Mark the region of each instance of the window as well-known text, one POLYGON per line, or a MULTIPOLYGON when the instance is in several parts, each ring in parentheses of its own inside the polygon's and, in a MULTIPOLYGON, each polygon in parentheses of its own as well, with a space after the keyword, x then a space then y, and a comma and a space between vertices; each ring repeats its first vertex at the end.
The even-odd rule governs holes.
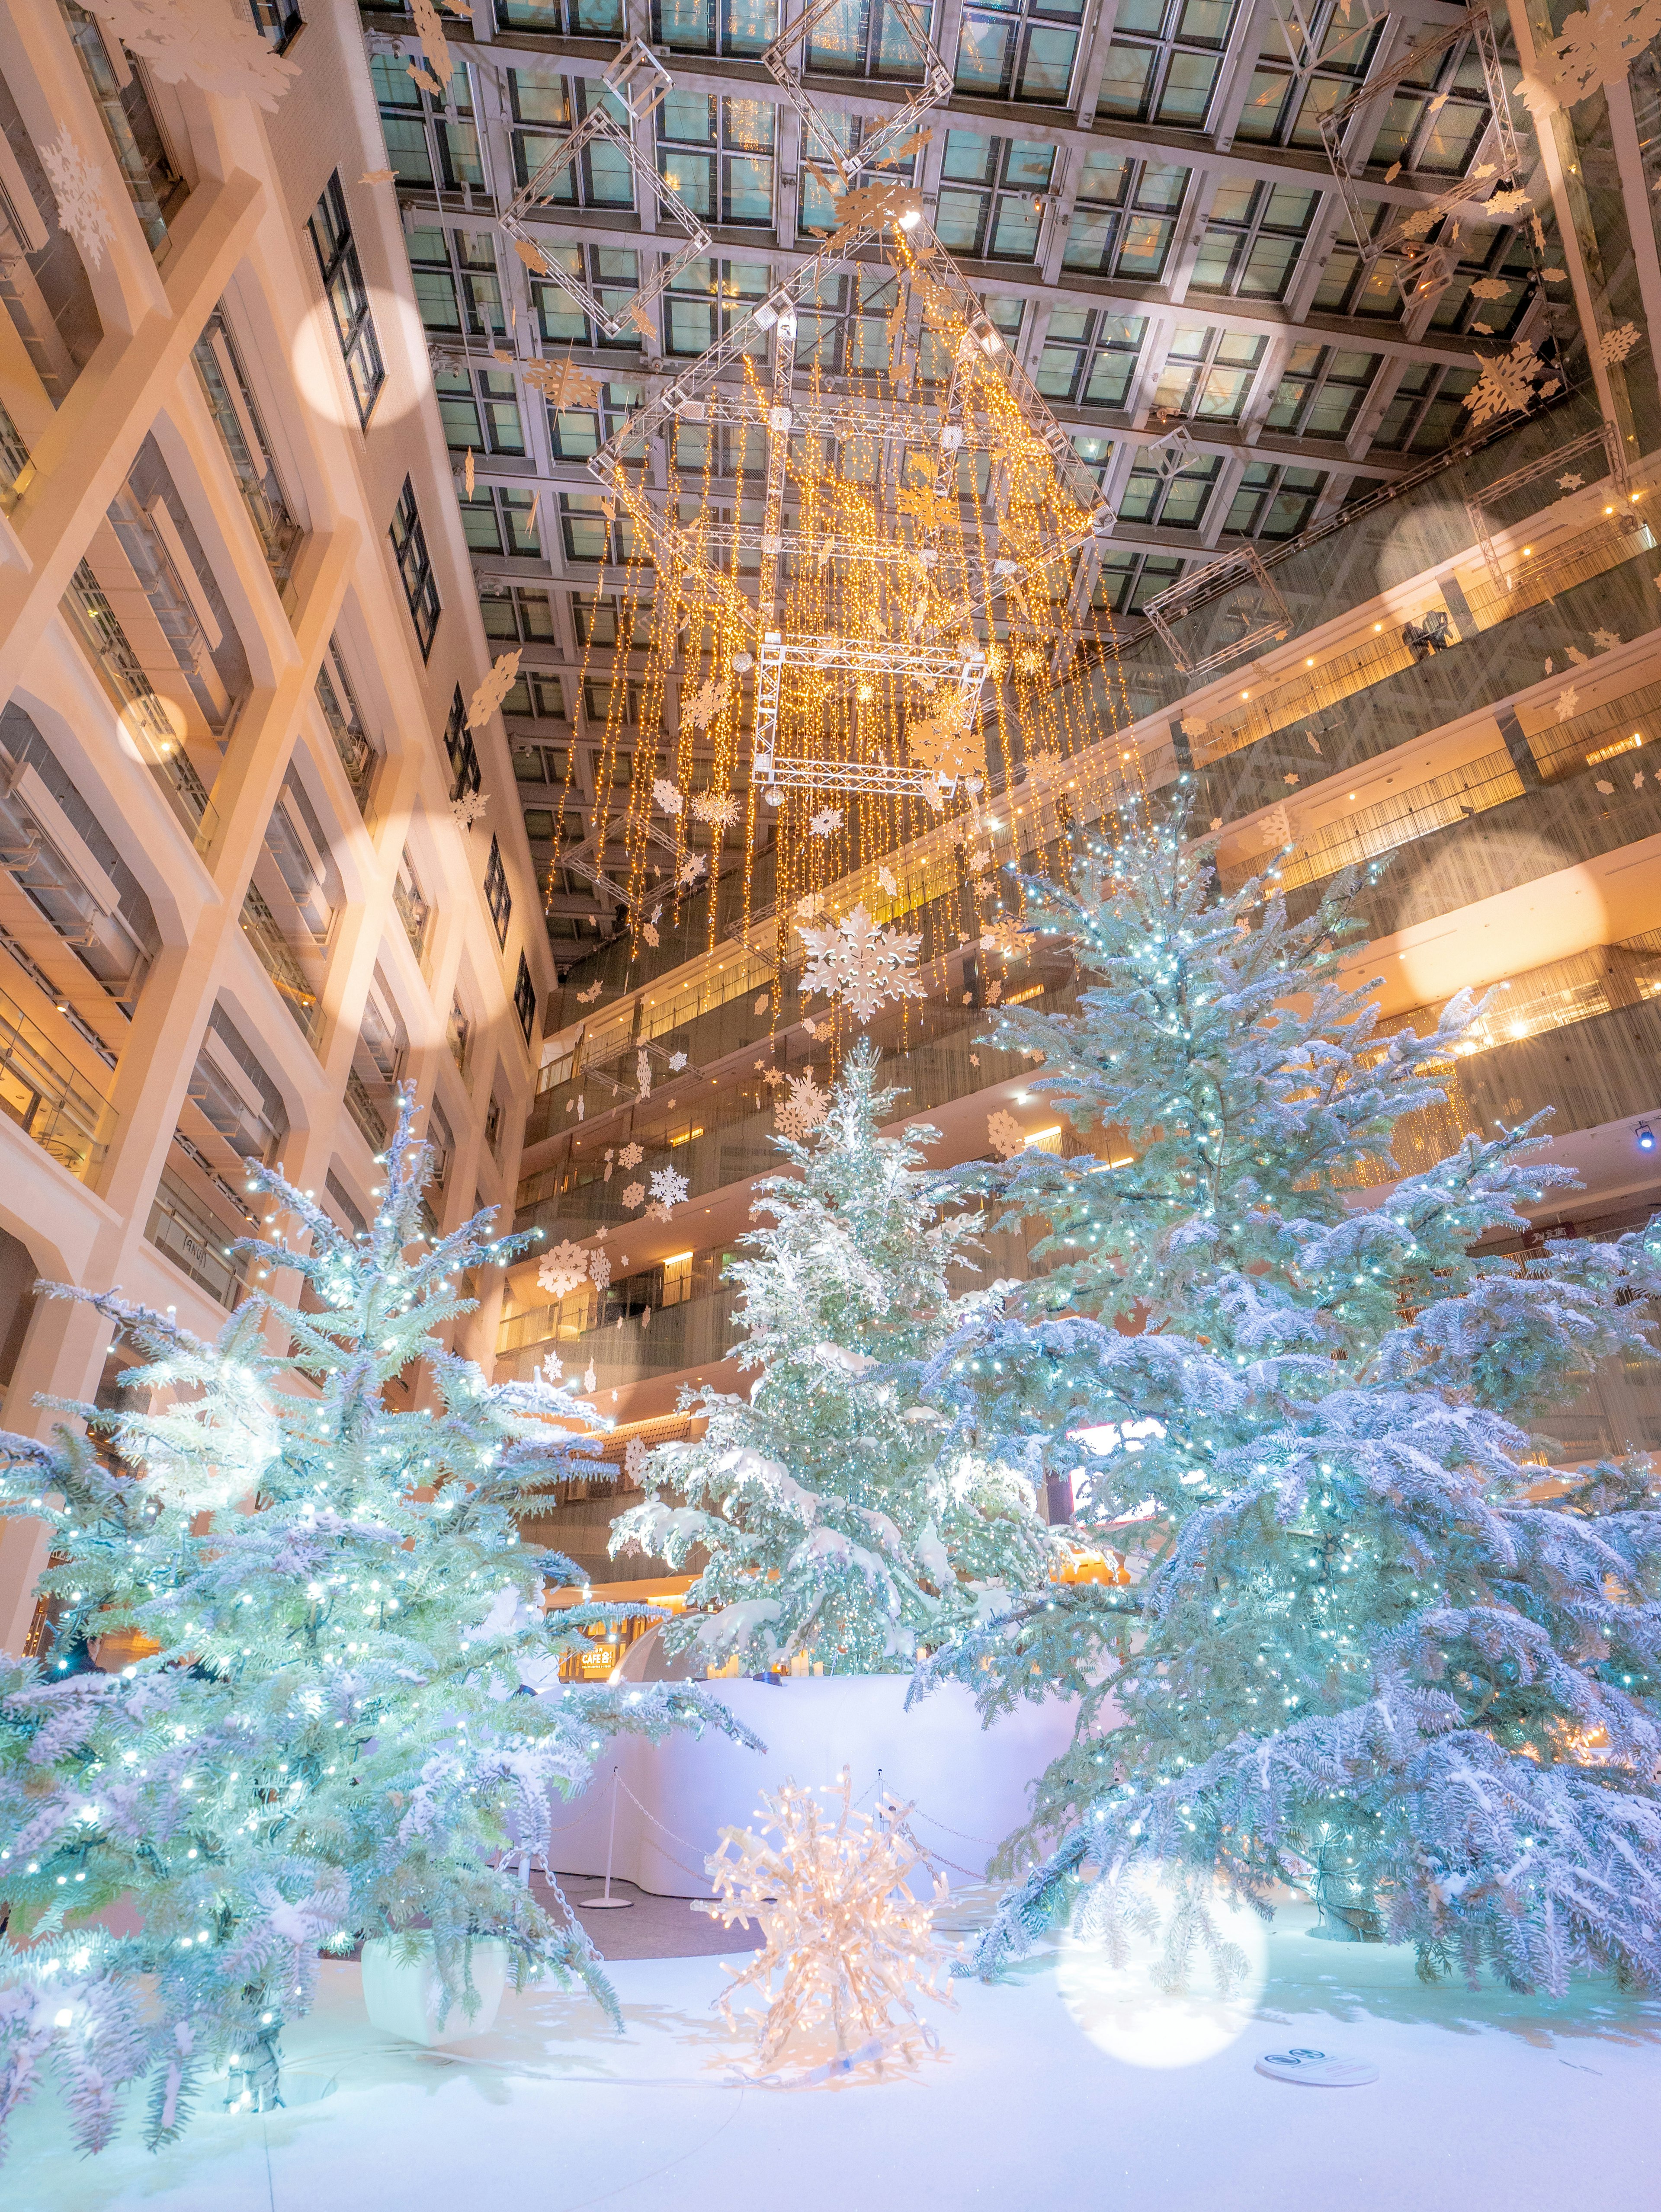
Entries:
POLYGON ((1119 508, 1120 520, 1170 529, 1197 531, 1201 526, 1222 470, 1220 456, 1195 456, 1169 475, 1160 465, 1170 457, 1158 448, 1144 447, 1135 459, 1119 508))
MULTIPOLYGON (((1399 320, 1402 312, 1402 297, 1395 280, 1396 263, 1388 253, 1367 264, 1345 235, 1329 249, 1311 304, 1313 310, 1378 320, 1399 320)), ((1375 234, 1388 224, 1395 210, 1384 206, 1376 210, 1372 226, 1375 234)))
POLYGON ((662 1284, 660 1297, 660 1308, 666 1309, 688 1300, 692 1293, 692 1267, 694 1254, 690 1251, 666 1256, 662 1263, 662 1284))
MULTIPOLYGON (((493 1155, 499 1157, 504 1120, 503 1109, 499 1096, 493 1091, 490 1097, 484 1119, 484 1133, 486 1143, 493 1155)), ((481 1193, 475 1192, 475 1212, 487 1210, 481 1193)))
MULTIPOLYGON (((922 76, 922 57, 904 23, 880 0, 840 0, 816 25, 808 40, 805 66, 810 70, 846 76, 863 76, 917 81, 922 76)), ((928 0, 919 0, 916 9, 927 28, 933 11, 928 0)))
POLYGON ((802 369, 814 368, 830 375, 875 374, 888 369, 891 349, 890 318, 900 299, 899 280, 896 270, 878 264, 822 276, 799 310, 795 361, 802 369))
POLYGON ((1378 367, 1380 356, 1372 353, 1301 343, 1292 346, 1267 420, 1269 428, 1335 439, 1346 437, 1359 416, 1378 367))
POLYGON ((249 9, 256 28, 261 36, 278 52, 283 52, 303 22, 300 9, 289 0, 248 0, 249 9))
POLYGON ((494 0, 496 21, 501 29, 525 29, 552 34, 617 41, 627 35, 622 0, 494 0))
POLYGON ((568 562, 600 563, 607 561, 620 562, 629 557, 624 549, 632 542, 632 528, 627 514, 618 512, 609 522, 603 510, 600 494, 559 493, 560 518, 565 556, 568 562))
POLYGON ((1098 110, 1101 114, 1197 131, 1204 127, 1235 13, 1235 0, 1120 0, 1112 40, 1104 64, 1098 110))
POLYGON ((491 236, 484 232, 452 232, 437 227, 417 227, 408 234, 407 244, 416 296, 426 331, 489 339, 504 335, 508 326, 491 236))
POLYGON ((367 424, 386 375, 347 210, 338 172, 332 175, 308 226, 362 427, 367 424))
POLYGON ((989 138, 956 130, 947 132, 935 229, 947 250, 974 258, 1002 259, 1030 263, 1035 260, 1041 217, 1038 202, 1048 191, 1054 167, 1055 148, 1040 143, 989 138))
MULTIPOLYGON (((615 647, 625 608, 623 595, 575 592, 572 595, 571 608, 577 640, 581 647, 615 647)), ((644 650, 651 644, 652 608, 650 602, 633 601, 630 646, 644 650)))
POLYGON ((640 405, 643 396, 642 386, 611 380, 600 386, 599 405, 547 410, 551 441, 556 459, 564 460, 586 460, 619 428, 627 416, 640 405))
POLYGON ((479 596, 485 634, 492 640, 521 643, 553 641, 556 634, 551 602, 547 591, 521 586, 484 587, 479 596))
POLYGON ((1047 398, 1122 410, 1125 405, 1147 325, 1146 318, 1068 307, 1053 310, 1036 374, 1038 391, 1047 398))
POLYGON ((652 335, 654 349, 657 344, 649 318, 641 311, 645 331, 630 321, 630 302, 639 288, 638 257, 632 249, 541 243, 541 252, 554 275, 544 279, 531 272, 531 289, 543 340, 564 346, 613 347, 639 351, 643 335, 652 335), (613 338, 592 324, 575 299, 562 289, 557 278, 563 269, 583 283, 615 320, 624 320, 624 328, 613 338))
POLYGON ((1328 478, 1323 472, 1262 463, 1248 464, 1232 504, 1224 530, 1230 534, 1276 540, 1293 538, 1309 523, 1328 478))
POLYGON ((459 685, 456 686, 443 738, 453 779, 450 796, 453 799, 480 790, 482 776, 472 735, 467 726, 465 702, 459 685))
MULTIPOLYGON (((572 82, 553 69, 520 68, 507 71, 516 184, 525 184, 559 148, 575 124, 601 108, 626 127, 629 118, 622 104, 602 85, 581 77, 572 82)), ((597 136, 543 187, 551 203, 628 211, 634 208, 634 181, 625 155, 614 140, 597 136)))
POLYGON ((1441 450, 1458 434, 1464 416, 1463 399, 1477 380, 1476 369, 1445 368, 1433 363, 1415 363, 1407 369, 1384 412, 1373 442, 1383 449, 1427 453, 1441 450))
POLYGON ((455 1142, 450 1123, 435 1096, 429 1103, 426 1139, 434 1156, 430 1187, 441 1191, 444 1188, 451 1161, 455 1152, 455 1142))
POLYGON ((447 1027, 447 1038, 453 1061, 459 1073, 465 1074, 470 1053, 471 1039, 471 1024, 458 1001, 453 999, 447 1027))
MULTIPOLYGON (((522 951, 519 958, 514 996, 514 1005, 527 1047, 531 1044, 536 1018, 536 993, 526 957, 522 951)), ((547 835, 551 836, 551 820, 547 835)))
POLYGON ((767 226, 772 222, 774 109, 770 101, 728 99, 677 89, 667 94, 657 112, 659 170, 669 187, 700 217, 727 225, 767 226))
POLYGON ((401 56, 374 55, 369 64, 390 163, 400 182, 446 192, 483 186, 484 179, 473 114, 471 72, 465 65, 456 67, 450 82, 447 100, 435 100, 414 82, 401 56))
POLYGON ((1186 167, 1137 161, 1102 150, 1092 150, 1085 163, 1063 257, 1065 268, 1156 283, 1162 277, 1191 172, 1186 167))
POLYGON ((1486 132, 1490 117, 1484 70, 1475 41, 1468 39, 1427 61, 1421 70, 1393 88, 1366 166, 1445 177, 1463 175, 1486 132))
POLYGON ((995 14, 979 5, 964 10, 956 66, 956 90, 971 96, 1066 105, 1079 43, 1084 0, 1014 0, 995 14))
POLYGON ((1250 80, 1235 137, 1244 141, 1319 149, 1319 118, 1342 104, 1362 82, 1384 31, 1384 18, 1372 13, 1366 0, 1317 0, 1309 13, 1310 58, 1297 67, 1289 61, 1286 36, 1278 20, 1267 22, 1258 61, 1250 80))
POLYGON ((497 837, 493 835, 484 883, 486 904, 496 927, 499 943, 504 945, 512 909, 512 899, 497 837))
POLYGON ((541 551, 538 494, 498 486, 477 484, 472 498, 458 497, 466 544, 472 551, 516 557, 539 558, 541 551))
MULTIPOLYGON (((770 288, 768 265, 718 262, 706 257, 691 264, 674 278, 662 301, 665 351, 672 355, 699 356, 737 323, 741 323, 770 288)), ((765 358, 768 341, 765 331, 755 331, 745 350, 752 357, 765 358)))
POLYGON ((1185 563, 1180 557, 1156 553, 1142 553, 1129 548, 1112 548, 1104 552, 1092 598, 1093 608, 1120 614, 1139 612, 1147 599, 1167 589, 1181 577, 1185 563))
POLYGON ((439 369, 434 377, 449 449, 518 457, 524 454, 526 448, 514 376, 510 370, 439 369))
POLYGON ((1156 412, 1210 421, 1237 422, 1244 412, 1259 365, 1268 349, 1268 337, 1197 325, 1178 325, 1152 403, 1156 412))
POLYGON ((502 702, 503 716, 563 721, 565 718, 563 686, 560 678, 533 670, 520 673, 502 702))
POLYGON ((1314 190, 1226 179, 1220 185, 1209 214, 1189 285, 1189 290, 1231 294, 1247 299, 1283 300, 1318 203, 1314 190))
MULTIPOLYGON (((803 163, 799 174, 799 228, 805 231, 830 231, 837 221, 824 177, 803 163)), ((867 131, 882 127, 882 118, 863 119, 839 112, 820 109, 819 131, 830 136, 845 156, 853 154, 867 131)), ((915 180, 916 151, 902 155, 897 151, 885 160, 880 172, 884 180, 909 183, 915 180)))
POLYGON ((675 52, 750 56, 758 55, 776 34, 777 21, 775 0, 654 0, 653 11, 657 43, 675 52))
POLYGON ((1461 223, 1456 227, 1451 221, 1433 234, 1438 243, 1457 244, 1458 257, 1453 277, 1435 304, 1429 324, 1431 331, 1457 331, 1484 337, 1508 337, 1513 334, 1526 311, 1534 290, 1530 281, 1534 259, 1527 231, 1504 224, 1461 223))
POLYGON ((423 659, 429 659, 441 610, 423 531, 417 511, 411 480, 406 476, 392 518, 389 535, 423 659))

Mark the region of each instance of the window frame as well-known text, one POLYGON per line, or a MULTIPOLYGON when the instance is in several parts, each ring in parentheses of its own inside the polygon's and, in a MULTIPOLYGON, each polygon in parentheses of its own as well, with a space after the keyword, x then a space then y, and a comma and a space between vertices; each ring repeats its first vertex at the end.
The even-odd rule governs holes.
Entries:
POLYGON ((366 429, 386 380, 386 372, 357 252, 338 169, 332 173, 307 224, 362 429, 366 429), (350 313, 343 319, 342 295, 350 305, 350 313), (324 231, 330 233, 326 252, 324 231))
POLYGON ((487 908, 496 929, 499 946, 505 947, 513 908, 513 897, 500 848, 499 837, 493 833, 482 886, 487 908))
POLYGON ((442 607, 411 476, 405 475, 388 529, 395 561, 424 664, 429 659, 442 607))

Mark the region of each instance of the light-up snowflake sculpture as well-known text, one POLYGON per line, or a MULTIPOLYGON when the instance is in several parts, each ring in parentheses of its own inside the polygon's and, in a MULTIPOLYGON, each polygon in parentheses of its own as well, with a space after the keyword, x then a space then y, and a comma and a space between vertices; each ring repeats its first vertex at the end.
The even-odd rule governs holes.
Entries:
POLYGON ((828 1108, 828 1094, 818 1086, 810 1073, 789 1079, 788 1096, 780 1102, 776 1110, 775 1126, 780 1134, 799 1141, 824 1122, 828 1108))
POLYGON ((696 794, 690 802, 690 810, 695 819, 711 826, 733 827, 739 820, 741 809, 739 800, 730 794, 714 792, 705 792, 696 794))
POLYGON ((921 2052, 938 2051, 940 2039, 916 2008, 922 1996, 951 2006, 947 1954, 934 1937, 932 1919, 948 1893, 944 1875, 935 1878, 931 1899, 914 1899, 904 1886, 925 1863, 905 1824, 910 1808, 884 1805, 876 1820, 852 1809, 850 1774, 844 1767, 834 1790, 818 1791, 787 1783, 776 1796, 761 1799, 761 1833, 728 1827, 705 1867, 718 1897, 701 1906, 728 1927, 755 1921, 761 1927, 764 1945, 733 1978, 718 2002, 729 2027, 754 2038, 754 2054, 744 2069, 751 2077, 804 2086, 869 2067, 879 2077, 887 2064, 914 2067, 921 2052), (794 2038, 800 2069, 783 2078, 770 2072, 794 2038), (753 1991, 763 2005, 734 2011, 733 1998, 753 1991))
POLYGON ((563 1298, 588 1279, 588 1255, 578 1244, 565 1239, 544 1258, 538 1270, 538 1285, 555 1298, 563 1298))
POLYGON ((861 903, 842 924, 822 928, 798 927, 810 957, 799 986, 804 997, 821 993, 837 999, 863 1024, 889 999, 926 997, 925 988, 915 970, 922 940, 919 935, 878 927, 861 903))

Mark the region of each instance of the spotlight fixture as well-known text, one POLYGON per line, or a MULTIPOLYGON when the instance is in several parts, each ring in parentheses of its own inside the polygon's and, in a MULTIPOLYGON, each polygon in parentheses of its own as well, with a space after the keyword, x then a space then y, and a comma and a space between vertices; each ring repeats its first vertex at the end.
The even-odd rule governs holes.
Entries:
POLYGON ((1635 1135, 1639 1149, 1646 1154, 1653 1152, 1656 1146, 1656 1135, 1647 1122, 1641 1121, 1636 1126, 1635 1135))

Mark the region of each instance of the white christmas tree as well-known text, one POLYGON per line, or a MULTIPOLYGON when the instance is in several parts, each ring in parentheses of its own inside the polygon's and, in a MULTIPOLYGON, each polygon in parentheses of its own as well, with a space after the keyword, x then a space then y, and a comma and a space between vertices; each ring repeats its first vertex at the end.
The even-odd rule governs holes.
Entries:
POLYGON ((1078 893, 1029 883, 1025 920, 1066 938, 1085 980, 1075 1015, 1002 1014, 993 1041, 1045 1055, 1035 1079, 1095 1150, 1069 1160, 1028 1152, 977 1179, 1049 1224, 1052 1270, 944 1348, 933 1373, 964 1431, 1040 1479, 1083 1462, 1078 1522, 1139 1553, 1130 1585, 1075 1585, 1018 1606, 935 1661, 975 1686, 989 1714, 1060 1687, 1080 1700, 1075 1739, 1040 1781, 1033 1826, 1010 1849, 1043 1853, 979 1948, 986 1971, 1019 1950, 1099 1873, 1092 1911, 1108 1923, 1139 1913, 1149 1864, 1165 1870, 1171 1972, 1205 1924, 1214 1880, 1263 1905, 1287 1884, 1318 1902, 1323 1934, 1414 1942, 1426 1974, 1488 1966, 1511 1986, 1561 1990, 1576 1966, 1610 1967, 1646 1985, 1661 1978, 1661 1513, 1648 1461, 1543 1475, 1526 1423, 1576 1394, 1600 1356, 1655 1364, 1646 1300, 1661 1284, 1661 1245, 1553 1246, 1536 1258, 1482 1256, 1480 1240, 1525 1229, 1518 1206, 1569 1181, 1529 1128, 1473 1138, 1422 1172, 1400 1176, 1389 1150, 1400 1116, 1430 1102, 1472 1009, 1462 996, 1431 1036, 1381 1033, 1372 1003, 1335 973, 1348 927, 1342 890, 1300 922, 1261 881, 1220 899, 1180 817, 1080 859, 1078 893))
POLYGON ((972 1258, 971 1223, 922 1158, 937 1132, 915 1123, 892 1137, 879 1133, 897 1095, 877 1089, 877 1053, 863 1045, 849 1056, 823 1121, 803 1136, 776 1139, 797 1172, 769 1179, 755 1212, 766 1224, 746 1235, 729 1276, 742 1290, 740 1365, 760 1371, 747 1396, 686 1392, 682 1401, 708 1423, 697 1443, 661 1446, 646 1461, 642 1480, 652 1495, 615 1523, 611 1549, 664 1556, 676 1567, 700 1551, 706 1559, 688 1595, 688 1613, 662 1631, 667 1646, 718 1660, 736 1654, 776 1666, 803 1653, 830 1672, 905 1671, 918 1649, 1008 1603, 1015 1587, 1044 1577, 1052 1547, 1025 1484, 971 1447, 940 1452, 942 1417, 918 1401, 915 1376, 975 1302, 953 1298, 949 1270, 972 1258))
POLYGON ((404 1099, 374 1224, 351 1237, 277 1174, 253 1169, 276 1237, 252 1247, 266 1275, 298 1274, 300 1299, 256 1287, 213 1343, 115 1297, 88 1297, 135 1348, 123 1412, 78 1407, 94 1443, 63 1431, 55 1447, 0 1437, 3 1507, 47 1520, 53 1563, 40 1587, 61 1608, 47 1655, 0 1674, 0 1877, 10 1917, 0 1959, 0 2117, 55 2064, 83 2146, 99 2148, 119 2120, 123 2085, 148 2079, 151 2142, 176 2135, 209 2073, 274 2088, 281 2028, 310 2004, 319 1946, 426 1929, 450 2002, 472 2008, 471 1948, 487 1936, 505 1941, 518 1984, 544 1973, 580 1976, 615 2020, 616 2004, 584 1935, 537 1899, 519 1870, 545 1845, 552 1803, 583 1786, 609 1735, 726 1718, 697 1692, 561 1683, 560 1659, 619 1609, 584 1605, 545 1615, 550 1589, 581 1579, 569 1561, 520 1540, 517 1522, 571 1466, 593 1413, 542 1382, 493 1386, 432 1333, 470 1306, 454 1290, 464 1269, 507 1261, 523 1240, 490 1240, 486 1213, 429 1247, 420 1231, 419 1194, 430 1163, 404 1099), (395 1411, 386 1394, 415 1360, 429 1366, 431 1403, 395 1411), (111 1638, 146 1651, 116 1674, 88 1669, 83 1656, 111 1638), (138 1914, 136 1934, 106 1935, 89 1916, 125 1896, 138 1914))

